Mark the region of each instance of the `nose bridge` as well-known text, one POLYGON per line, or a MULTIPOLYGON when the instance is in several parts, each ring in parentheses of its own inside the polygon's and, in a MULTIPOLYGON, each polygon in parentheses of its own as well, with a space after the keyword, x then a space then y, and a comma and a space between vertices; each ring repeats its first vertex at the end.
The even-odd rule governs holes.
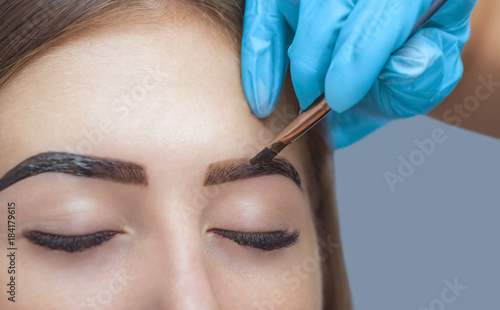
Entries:
POLYGON ((199 309, 218 310, 220 308, 214 294, 205 267, 198 263, 194 264, 190 263, 190 260, 187 260, 182 263, 182 268, 176 268, 176 272, 170 276, 165 274, 164 288, 169 291, 162 296, 162 309, 181 309, 192 310, 199 309))
POLYGON ((179 197, 175 198, 171 197, 162 203, 161 209, 166 210, 161 213, 159 233, 155 233, 158 250, 154 251, 160 256, 153 260, 157 262, 158 268, 151 268, 154 277, 160 280, 156 281, 160 287, 155 287, 158 309, 181 309, 185 310, 198 309, 205 309, 212 310, 220 309, 213 291, 206 262, 206 257, 202 237, 202 230, 200 220, 202 210, 194 209, 179 197))

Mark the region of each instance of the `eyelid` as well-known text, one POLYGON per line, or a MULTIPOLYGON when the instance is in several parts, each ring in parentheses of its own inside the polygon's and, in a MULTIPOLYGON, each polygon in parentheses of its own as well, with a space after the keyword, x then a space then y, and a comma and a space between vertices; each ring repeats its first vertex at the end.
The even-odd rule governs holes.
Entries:
POLYGON ((31 243, 53 250, 58 250, 70 253, 77 252, 82 252, 88 249, 99 246, 113 238, 117 234, 121 231, 116 231, 106 230, 84 235, 74 236, 68 236, 58 235, 34 231, 25 233, 25 238, 31 243))
POLYGON ((249 233, 217 229, 210 229, 206 232, 211 232, 221 237, 232 241, 243 247, 250 247, 265 251, 271 251, 294 246, 298 241, 300 233, 297 229, 291 232, 282 231, 262 232, 249 233))

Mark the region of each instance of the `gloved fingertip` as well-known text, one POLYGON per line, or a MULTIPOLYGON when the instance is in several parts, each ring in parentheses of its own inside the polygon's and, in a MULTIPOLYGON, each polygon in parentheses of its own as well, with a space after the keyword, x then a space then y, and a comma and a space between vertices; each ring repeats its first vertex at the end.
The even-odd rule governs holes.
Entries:
POLYGON ((346 111, 352 107, 352 105, 348 104, 344 104, 337 102, 333 101, 335 102, 331 105, 329 104, 333 111, 337 112, 338 113, 342 113, 346 111))
POLYGON ((332 110, 338 113, 342 113, 351 108, 354 104, 348 101, 344 97, 343 99, 342 94, 336 95, 335 96, 335 91, 336 90, 332 89, 327 91, 325 94, 326 99, 328 104, 332 110))
POLYGON ((325 96, 328 104, 332 109, 338 113, 342 113, 348 110, 357 103, 362 100, 369 90, 376 76, 372 79, 366 76, 359 70, 343 63, 338 61, 331 65, 325 79, 325 96))
POLYGON ((323 92, 314 87, 311 87, 302 92, 298 92, 296 89, 296 94, 301 110, 305 110, 309 108, 311 105, 323 92))
POLYGON ((308 104, 300 100, 299 99, 299 103, 301 111, 304 111, 308 109, 310 105, 310 103, 308 104))
POLYGON ((269 83, 262 81, 255 81, 255 77, 250 74, 246 74, 243 79, 243 86, 245 95, 250 106, 252 110, 256 117, 260 118, 264 118, 270 115, 276 105, 278 98, 279 94, 279 90, 274 90, 268 88, 269 83))
POLYGON ((269 116, 273 110, 277 103, 286 73, 288 66, 288 59, 286 51, 294 35, 287 26, 285 21, 271 2, 262 1, 262 5, 267 7, 259 11, 265 12, 258 18, 258 22, 245 25, 241 50, 241 67, 243 88, 249 104, 252 110, 257 117, 262 118, 269 116))
POLYGON ((299 59, 292 59, 291 64, 291 76, 296 96, 299 102, 301 110, 306 110, 324 91, 324 75, 320 74, 317 69, 313 68, 299 59))
MULTIPOLYGON (((267 117, 271 114, 273 110, 273 106, 271 105, 264 104, 260 104, 257 102, 253 102, 255 103, 250 103, 250 106, 255 116, 259 118, 263 118, 267 117)), ((263 101, 266 102, 268 101, 263 101)))

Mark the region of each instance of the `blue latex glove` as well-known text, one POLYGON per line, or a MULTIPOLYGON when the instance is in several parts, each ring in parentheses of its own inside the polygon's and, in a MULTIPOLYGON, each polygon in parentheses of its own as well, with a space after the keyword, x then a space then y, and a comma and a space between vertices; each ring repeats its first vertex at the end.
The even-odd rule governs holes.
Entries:
POLYGON ((344 147, 360 139, 391 120, 427 113, 443 100, 455 87, 462 75, 461 53, 470 33, 470 14, 478 0, 449 0, 416 35, 407 40, 416 21, 429 7, 432 0, 247 0, 246 4, 241 55, 242 59, 242 82, 247 99, 257 117, 266 117, 271 113, 277 102, 289 63, 293 85, 302 110, 306 108, 324 92, 328 103, 334 111, 329 114, 328 119, 336 147, 344 147))

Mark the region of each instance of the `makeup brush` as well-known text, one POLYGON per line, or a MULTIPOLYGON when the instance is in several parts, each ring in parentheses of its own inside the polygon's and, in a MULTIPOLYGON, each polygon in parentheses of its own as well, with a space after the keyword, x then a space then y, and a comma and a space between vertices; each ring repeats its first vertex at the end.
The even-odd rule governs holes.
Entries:
MULTIPOLYGON (((275 156, 287 146, 299 138, 326 116, 331 110, 326 101, 324 93, 317 98, 309 108, 304 111, 294 120, 273 140, 260 152, 250 160, 251 165, 261 162, 269 162, 273 160, 275 156)), ((433 0, 429 8, 417 21, 409 37, 411 37, 421 29, 425 24, 448 0, 433 0)))

